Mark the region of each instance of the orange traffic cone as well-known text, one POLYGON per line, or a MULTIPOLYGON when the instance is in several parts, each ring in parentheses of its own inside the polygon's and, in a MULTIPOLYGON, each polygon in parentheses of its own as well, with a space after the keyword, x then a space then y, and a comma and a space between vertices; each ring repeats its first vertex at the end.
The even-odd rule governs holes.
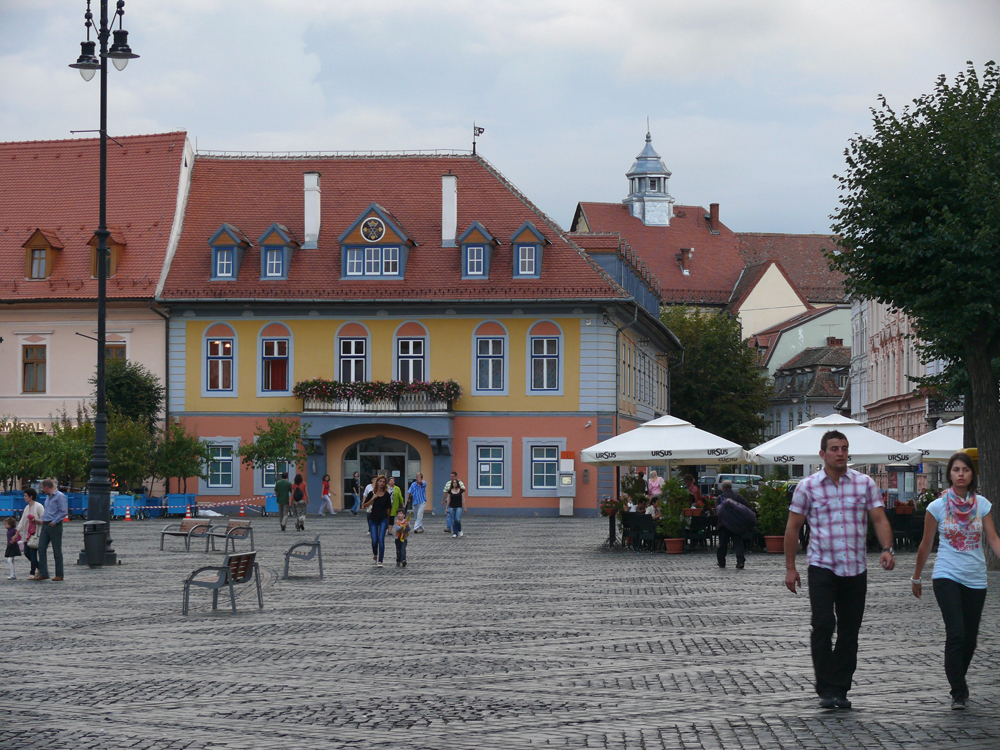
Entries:
POLYGON ((192 518, 190 507, 190 505, 188 505, 186 511, 185 518, 189 519, 192 518))
POLYGON ((130 514, 130 507, 126 505, 126 512, 124 520, 126 521, 130 521, 132 520, 130 514))
POLYGON ((241 502, 240 506, 239 515, 240 516, 242 517, 246 515, 245 510, 244 504, 241 502))

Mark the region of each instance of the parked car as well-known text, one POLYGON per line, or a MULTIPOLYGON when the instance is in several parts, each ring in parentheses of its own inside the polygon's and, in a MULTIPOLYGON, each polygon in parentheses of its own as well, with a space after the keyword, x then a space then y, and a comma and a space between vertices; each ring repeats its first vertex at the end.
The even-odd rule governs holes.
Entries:
POLYGON ((741 486, 753 485, 755 486, 764 480, 760 475, 748 474, 719 474, 716 478, 716 482, 715 486, 718 492, 722 492, 722 482, 726 480, 732 481, 733 489, 739 492, 741 486))

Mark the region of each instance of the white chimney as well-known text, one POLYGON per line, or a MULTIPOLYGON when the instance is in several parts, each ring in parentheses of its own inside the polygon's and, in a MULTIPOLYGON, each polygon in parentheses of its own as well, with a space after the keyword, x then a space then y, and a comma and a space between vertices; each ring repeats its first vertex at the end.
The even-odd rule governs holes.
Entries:
POLYGON ((304 172, 304 241, 301 249, 317 249, 318 238, 320 226, 320 205, 321 201, 320 178, 320 172, 304 172))
POLYGON ((457 191, 458 179, 457 175, 449 173, 442 176, 442 247, 455 247, 457 232, 457 191))

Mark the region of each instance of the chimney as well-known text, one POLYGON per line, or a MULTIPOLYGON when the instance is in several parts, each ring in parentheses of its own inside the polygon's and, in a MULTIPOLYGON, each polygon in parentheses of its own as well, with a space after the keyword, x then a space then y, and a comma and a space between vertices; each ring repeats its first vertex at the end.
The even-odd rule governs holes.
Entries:
POLYGON ((683 248, 676 254, 676 258, 684 276, 690 276, 690 264, 693 256, 694 248, 683 248))
POLYGON ((709 223, 711 234, 720 234, 719 225, 719 203, 710 203, 710 218, 709 223))
POLYGON ((304 172, 304 239, 301 249, 316 249, 318 245, 318 238, 320 226, 320 205, 321 201, 320 172, 304 172))
POLYGON ((457 193, 458 177, 450 172, 442 176, 442 247, 455 247, 457 232, 457 193))
POLYGON ((830 336, 828 336, 826 340, 826 345, 830 347, 836 347, 843 346, 843 339, 830 336))

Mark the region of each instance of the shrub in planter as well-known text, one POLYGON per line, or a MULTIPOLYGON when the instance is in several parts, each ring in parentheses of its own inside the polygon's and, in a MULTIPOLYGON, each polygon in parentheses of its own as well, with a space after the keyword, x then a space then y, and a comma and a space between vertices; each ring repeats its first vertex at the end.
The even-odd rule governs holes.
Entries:
POLYGON ((767 536, 774 536, 783 535, 787 524, 790 499, 785 483, 777 480, 768 480, 759 485, 756 499, 758 508, 758 533, 767 536))
POLYGON ((685 525, 683 511, 689 504, 690 494, 684 484, 678 478, 670 478, 665 483, 659 503, 661 517, 657 525, 657 531, 666 539, 683 537, 685 525))

